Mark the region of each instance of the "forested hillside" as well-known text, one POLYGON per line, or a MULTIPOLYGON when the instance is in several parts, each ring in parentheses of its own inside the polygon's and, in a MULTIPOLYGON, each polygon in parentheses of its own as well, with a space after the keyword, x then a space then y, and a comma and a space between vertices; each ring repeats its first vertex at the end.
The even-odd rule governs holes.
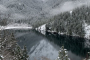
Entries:
POLYGON ((88 6, 82 6, 84 7, 77 8, 72 11, 67 12, 59 14, 60 15, 55 16, 49 20, 51 20, 51 22, 47 24, 47 27, 51 27, 51 31, 52 30, 59 32, 62 32, 69 35, 75 35, 84 37, 85 35, 85 30, 84 32, 85 24, 85 23, 90 24, 90 7, 88 6))
POLYGON ((0 60, 28 60, 27 57, 28 59, 27 50, 26 46, 22 47, 24 48, 22 50, 21 47, 17 44, 16 39, 13 33, 11 33, 7 30, 0 30, 0 60))

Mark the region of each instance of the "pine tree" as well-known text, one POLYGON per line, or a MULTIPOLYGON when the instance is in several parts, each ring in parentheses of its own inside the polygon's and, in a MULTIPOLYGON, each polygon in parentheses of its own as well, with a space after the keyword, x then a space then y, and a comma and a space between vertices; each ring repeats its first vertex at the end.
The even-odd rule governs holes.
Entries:
POLYGON ((26 60, 27 60, 28 57, 27 52, 26 46, 24 46, 23 51, 23 59, 26 60))
POLYGON ((1 30, 0 32, 0 60, 4 59, 2 57, 2 43, 1 34, 1 30))
POLYGON ((23 49, 19 48, 21 47, 17 45, 13 52, 14 52, 15 59, 18 60, 28 60, 28 58, 26 46, 25 45, 23 49))
POLYGON ((68 55, 66 49, 64 49, 64 46, 62 46, 59 52, 59 54, 57 60, 70 60, 68 57, 68 55))

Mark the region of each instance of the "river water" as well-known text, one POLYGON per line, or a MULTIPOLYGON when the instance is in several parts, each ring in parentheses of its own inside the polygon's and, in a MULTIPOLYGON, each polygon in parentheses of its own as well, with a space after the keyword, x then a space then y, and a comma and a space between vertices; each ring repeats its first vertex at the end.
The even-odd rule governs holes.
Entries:
POLYGON ((78 37, 74 37, 62 35, 54 35, 48 34, 44 35, 36 31, 31 30, 27 31, 29 30, 15 30, 15 36, 17 40, 17 42, 22 48, 25 44, 26 46, 28 51, 29 59, 30 60, 55 60, 58 56, 58 51, 60 50, 61 46, 64 46, 66 50, 67 48, 69 58, 72 60, 83 60, 83 58, 87 57, 87 52, 90 51, 90 48, 86 46, 88 46, 88 44, 86 44, 86 39, 85 39, 78 37))

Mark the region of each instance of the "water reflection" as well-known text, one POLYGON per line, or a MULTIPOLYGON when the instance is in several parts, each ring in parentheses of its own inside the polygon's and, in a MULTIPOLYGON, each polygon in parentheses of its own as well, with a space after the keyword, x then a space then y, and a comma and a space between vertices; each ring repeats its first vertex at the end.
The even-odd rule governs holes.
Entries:
POLYGON ((56 60, 54 59, 58 57, 58 50, 57 50, 47 41, 43 39, 44 40, 41 40, 39 44, 37 44, 31 48, 30 53, 29 51, 30 56, 30 60, 36 60, 34 59, 39 60, 45 60, 43 59, 52 60, 56 60), (32 51, 33 51, 33 52, 32 53, 32 51))
MULTIPOLYGON (((53 35, 46 35, 46 36, 48 39, 49 40, 54 43, 58 45, 59 46, 65 45, 64 46, 67 50, 71 52, 77 56, 84 57, 86 57, 88 51, 90 51, 90 48, 88 48, 85 46, 86 42, 85 40, 87 40, 79 37, 65 36, 58 35, 60 36, 56 37, 53 35), (54 38, 53 39, 53 37, 54 37, 54 38)), ((70 57, 70 54, 69 55, 70 57)), ((71 58, 72 58, 72 57, 71 56, 71 58)), ((73 58, 73 60, 74 60, 74 59, 73 58)))
MULTIPOLYGON (((29 59, 32 60, 45 60, 43 59, 48 60, 55 60, 57 58, 58 54, 58 52, 61 46, 64 45, 64 46, 69 52, 68 51, 69 56, 71 59, 72 60, 82 60, 85 56, 86 58, 86 54, 89 50, 90 51, 89 47, 86 47, 85 44, 85 39, 77 37, 65 36, 64 35, 62 36, 56 35, 58 36, 52 35, 45 35, 45 36, 40 33, 39 33, 35 31, 29 31, 29 32, 22 35, 19 35, 19 37, 17 37, 18 43, 21 47, 24 45, 26 45, 28 49, 29 59)), ((21 33, 17 33, 17 35, 19 34, 21 33)))

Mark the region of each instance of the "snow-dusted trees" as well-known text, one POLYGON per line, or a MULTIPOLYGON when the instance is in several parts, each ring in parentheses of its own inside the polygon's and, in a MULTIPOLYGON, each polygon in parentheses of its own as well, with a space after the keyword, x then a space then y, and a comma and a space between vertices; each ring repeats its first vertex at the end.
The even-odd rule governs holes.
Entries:
POLYGON ((2 31, 0 29, 0 59, 3 60, 4 56, 3 58, 3 51, 2 50, 4 49, 4 45, 3 47, 5 39, 2 39, 2 31))
POLYGON ((26 46, 23 47, 23 49, 19 48, 21 47, 17 45, 15 49, 13 51, 14 55, 14 59, 12 60, 28 60, 27 49, 26 51, 26 46))
POLYGON ((28 57, 26 48, 25 46, 22 50, 19 46, 19 45, 16 44, 16 40, 13 33, 11 33, 6 30, 0 30, 0 60, 7 60, 5 59, 10 60, 27 60, 28 57))
POLYGON ((61 32, 67 33, 69 35, 78 35, 83 37, 85 35, 84 28, 84 24, 83 20, 85 20, 86 23, 90 24, 90 16, 89 18, 90 14, 90 7, 86 7, 82 6, 84 7, 77 8, 72 11, 72 14, 69 13, 71 12, 65 12, 53 17, 54 18, 49 19, 51 20, 51 22, 47 24, 49 24, 48 27, 52 27, 52 29, 57 31, 58 33, 58 31, 61 32), (50 24, 52 22, 51 26, 50 24))
POLYGON ((68 58, 68 54, 66 50, 65 48, 64 50, 64 46, 62 46, 59 52, 58 58, 55 60, 70 60, 70 58, 68 58))
POLYGON ((90 60, 90 52, 88 52, 88 57, 82 60, 90 60))
POLYGON ((26 58, 28 58, 26 46, 24 46, 22 52, 23 50, 23 59, 25 60, 29 60, 26 58))
MULTIPOLYGON (((2 57, 2 51, 1 46, 2 48, 2 41, 0 37, 0 60, 4 59, 2 57)), ((0 36, 1 38, 1 33, 0 36)), ((0 30, 0 32, 1 32, 1 31, 0 30)))
POLYGON ((0 20, 0 25, 3 26, 7 25, 7 20, 9 20, 5 18, 0 20))

